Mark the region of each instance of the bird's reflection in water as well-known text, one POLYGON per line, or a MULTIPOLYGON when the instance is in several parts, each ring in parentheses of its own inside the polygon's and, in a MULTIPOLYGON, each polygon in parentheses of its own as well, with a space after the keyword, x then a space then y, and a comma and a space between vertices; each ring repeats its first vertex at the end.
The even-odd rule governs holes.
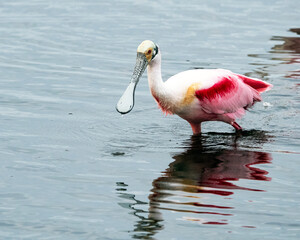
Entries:
POLYGON ((267 133, 256 131, 251 132, 244 132, 242 136, 236 137, 236 135, 226 134, 209 134, 205 136, 192 137, 191 139, 184 143, 185 149, 182 153, 176 154, 172 157, 174 161, 170 163, 168 168, 164 171, 162 175, 153 181, 153 188, 149 197, 149 203, 139 202, 134 196, 127 193, 119 193, 121 197, 131 198, 135 203, 127 205, 139 219, 135 226, 134 233, 135 238, 151 238, 156 232, 163 228, 163 212, 166 211, 184 212, 182 219, 187 220, 198 221, 203 224, 227 224, 226 218, 231 217, 234 206, 230 205, 230 199, 236 190, 259 191, 265 191, 258 185, 254 188, 249 188, 244 186, 238 182, 240 179, 266 181, 271 181, 267 171, 259 168, 259 164, 266 164, 271 163, 271 155, 265 152, 245 150, 241 145, 250 146, 259 145, 264 142, 268 141, 267 133), (139 204, 149 204, 149 210, 147 211, 138 209, 139 204), (147 212, 147 217, 142 217, 142 213, 147 212), (215 197, 212 196, 218 196, 219 199, 214 203, 215 197), (196 217, 184 217, 186 215, 196 217))
POLYGON ((152 239, 152 236, 158 231, 163 228, 163 226, 160 222, 162 221, 148 216, 145 217, 144 215, 148 215, 150 213, 148 211, 141 209, 142 205, 146 205, 149 203, 137 200, 134 194, 127 193, 127 186, 125 183, 121 182, 117 182, 117 189, 119 196, 120 197, 124 199, 128 200, 133 203, 124 202, 120 202, 119 205, 125 208, 130 210, 130 214, 132 214, 138 218, 139 220, 135 223, 133 231, 133 238, 140 239, 152 239))

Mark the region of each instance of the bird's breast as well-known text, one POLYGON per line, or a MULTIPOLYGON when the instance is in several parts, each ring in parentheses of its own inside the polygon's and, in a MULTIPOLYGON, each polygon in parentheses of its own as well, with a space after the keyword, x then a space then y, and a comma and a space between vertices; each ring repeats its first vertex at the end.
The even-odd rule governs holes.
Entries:
POLYGON ((199 83, 194 83, 190 85, 184 93, 184 98, 183 96, 182 100, 180 104, 182 108, 183 107, 189 105, 195 100, 196 94, 195 94, 198 89, 200 88, 201 84, 199 83))
POLYGON ((151 91, 151 93, 153 97, 157 103, 159 107, 166 115, 173 114, 175 113, 174 104, 172 100, 166 96, 164 95, 160 95, 153 91, 151 91))

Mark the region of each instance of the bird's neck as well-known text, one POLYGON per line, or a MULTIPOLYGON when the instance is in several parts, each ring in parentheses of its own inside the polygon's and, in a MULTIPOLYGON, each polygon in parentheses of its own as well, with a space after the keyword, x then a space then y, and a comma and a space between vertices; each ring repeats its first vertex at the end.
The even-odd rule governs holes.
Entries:
POLYGON ((155 58, 148 64, 147 71, 149 87, 152 94, 159 106, 164 112, 168 114, 172 114, 174 112, 172 111, 173 107, 172 105, 171 96, 172 96, 166 88, 161 75, 161 55, 160 51, 159 51, 155 58))
POLYGON ((159 95, 163 95, 164 91, 164 85, 161 74, 161 56, 160 51, 156 56, 148 65, 147 69, 148 81, 151 93, 153 94, 151 95, 155 95, 158 97, 159 95))

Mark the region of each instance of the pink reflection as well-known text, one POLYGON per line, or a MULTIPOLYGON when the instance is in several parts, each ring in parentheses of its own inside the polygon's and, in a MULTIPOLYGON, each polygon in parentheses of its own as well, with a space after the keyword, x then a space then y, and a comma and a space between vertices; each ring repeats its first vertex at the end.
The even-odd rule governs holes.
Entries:
POLYGON ((219 195, 226 196, 233 194, 233 192, 226 189, 240 189, 254 191, 262 191, 264 190, 243 187, 239 186, 235 183, 241 179, 257 180, 264 181, 269 181, 272 179, 266 175, 268 175, 268 171, 259 168, 255 165, 264 164, 270 164, 272 159, 270 153, 260 152, 255 152, 243 150, 220 150, 216 152, 203 152, 194 149, 172 157, 176 160, 171 163, 163 176, 154 181, 154 185, 157 189, 168 188, 171 190, 180 190, 190 192, 194 192, 211 193, 219 195), (176 182, 175 186, 171 185, 176 182))
MULTIPOLYGON (((271 154, 264 152, 243 150, 236 147, 229 149, 223 149, 203 148, 201 142, 192 140, 190 148, 180 154, 173 156, 174 160, 164 172, 162 176, 153 181, 153 186, 152 193, 149 197, 150 201, 150 208, 149 210, 151 219, 163 219, 159 210, 167 210, 179 212, 194 213, 206 215, 216 215, 231 216, 230 209, 235 208, 232 206, 224 206, 226 201, 230 203, 226 197, 234 194, 235 190, 258 191, 265 191, 259 187, 253 188, 244 187, 243 184, 239 184, 239 180, 244 179, 254 181, 271 181, 267 171, 259 167, 260 164, 270 164, 272 160, 271 154), (202 203, 202 198, 208 194, 211 195, 224 196, 224 205, 214 204, 211 202, 202 203), (190 210, 193 207, 202 208, 206 211, 200 211, 190 210)), ((226 224, 226 223, 218 221, 201 221, 202 224, 226 224)), ((210 201, 214 201, 214 198, 210 198, 210 201)))
POLYGON ((210 221, 209 222, 205 222, 202 224, 206 224, 219 225, 226 225, 229 223, 224 222, 210 221))

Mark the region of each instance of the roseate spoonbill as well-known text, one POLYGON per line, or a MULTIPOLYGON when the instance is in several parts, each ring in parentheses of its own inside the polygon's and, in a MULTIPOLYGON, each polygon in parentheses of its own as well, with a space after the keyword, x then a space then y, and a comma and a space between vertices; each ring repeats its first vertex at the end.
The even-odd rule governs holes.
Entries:
POLYGON ((192 128, 193 133, 197 134, 201 133, 201 123, 205 121, 222 121, 231 125, 238 131, 243 129, 235 122, 235 118, 240 118, 244 115, 246 110, 256 102, 262 100, 260 93, 270 89, 272 85, 261 80, 234 73, 228 70, 220 69, 198 69, 181 72, 171 77, 167 81, 163 82, 161 74, 161 53, 159 48, 156 44, 149 40, 145 40, 137 47, 137 54, 136 63, 130 83, 117 104, 116 108, 121 114, 125 114, 131 111, 134 105, 134 95, 136 86, 147 66, 148 80, 150 90, 154 98, 161 110, 167 114, 175 114, 188 121, 192 128))

